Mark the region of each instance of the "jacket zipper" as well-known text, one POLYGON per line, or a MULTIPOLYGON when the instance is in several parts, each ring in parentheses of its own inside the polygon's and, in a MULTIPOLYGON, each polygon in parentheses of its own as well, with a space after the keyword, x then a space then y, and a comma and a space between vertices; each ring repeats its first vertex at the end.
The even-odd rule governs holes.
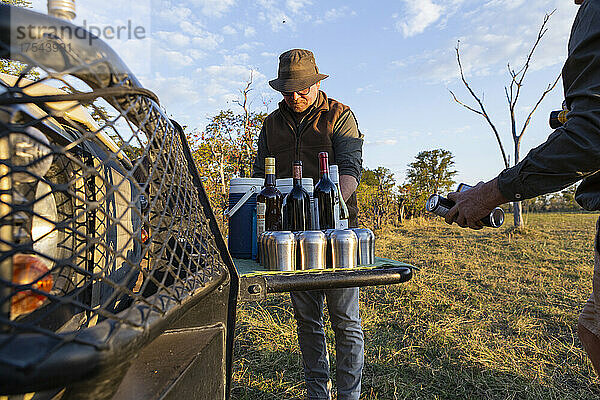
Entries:
POLYGON ((292 131, 296 139, 295 150, 296 160, 300 160, 300 147, 301 139, 302 135, 306 129, 306 125, 307 126, 317 117, 321 110, 315 108, 315 112, 310 114, 301 120, 299 124, 293 125, 284 113, 284 118, 288 126, 292 131), (303 123, 306 121, 306 124, 303 123))

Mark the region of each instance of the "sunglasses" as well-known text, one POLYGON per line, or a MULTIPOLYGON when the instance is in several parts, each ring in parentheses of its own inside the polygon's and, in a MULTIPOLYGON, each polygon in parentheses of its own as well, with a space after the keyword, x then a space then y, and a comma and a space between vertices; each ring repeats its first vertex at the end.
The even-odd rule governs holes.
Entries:
POLYGON ((305 96, 309 94, 310 92, 311 87, 308 87, 308 88, 301 90, 293 92, 281 92, 283 96, 288 97, 292 97, 294 93, 298 94, 300 96, 305 96))

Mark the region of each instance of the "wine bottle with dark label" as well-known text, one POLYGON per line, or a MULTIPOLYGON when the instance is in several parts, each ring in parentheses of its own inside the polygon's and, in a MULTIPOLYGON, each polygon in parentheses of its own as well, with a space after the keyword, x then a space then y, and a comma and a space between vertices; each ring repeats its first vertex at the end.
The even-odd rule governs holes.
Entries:
POLYGON ((283 196, 280 191, 276 188, 275 167, 275 158, 267 157, 265 160, 265 179, 263 188, 257 196, 257 237, 265 231, 277 231, 282 230, 282 208, 283 196))
POLYGON ((293 164, 293 188, 285 197, 283 203, 283 222, 284 230, 295 232, 309 230, 311 229, 311 208, 310 197, 308 193, 302 186, 302 161, 295 161, 293 164))
POLYGON ((336 199, 337 189, 335 185, 331 180, 329 174, 328 152, 321 152, 319 155, 319 163, 320 179, 315 187, 313 192, 315 212, 315 221, 317 225, 314 229, 319 229, 323 230, 328 229, 336 229, 334 213, 334 207, 336 199))

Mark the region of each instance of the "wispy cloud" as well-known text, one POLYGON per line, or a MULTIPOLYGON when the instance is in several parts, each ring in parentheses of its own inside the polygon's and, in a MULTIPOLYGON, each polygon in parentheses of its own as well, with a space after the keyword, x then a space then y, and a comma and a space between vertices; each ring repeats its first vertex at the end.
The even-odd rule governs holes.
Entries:
POLYGON ((278 32, 285 28, 285 23, 289 27, 293 28, 294 22, 286 12, 282 8, 277 7, 277 3, 273 0, 258 0, 257 3, 261 11, 258 12, 258 20, 269 25, 272 31, 278 32))
POLYGON ((237 31, 234 27, 230 25, 225 25, 222 30, 223 34, 230 35, 234 35, 238 32, 237 31))
POLYGON ((171 4, 171 2, 164 1, 157 7, 153 7, 153 13, 159 18, 166 21, 179 21, 188 19, 193 13, 191 9, 187 7, 179 6, 171 4))
POLYGON ((264 45, 264 43, 255 41, 251 42, 249 42, 243 43, 236 47, 236 54, 233 56, 237 55, 237 52, 242 51, 246 51, 246 52, 250 51, 255 52, 257 48, 265 46, 264 45))
POLYGON ((314 20, 313 16, 307 11, 308 6, 313 3, 309 0, 288 0, 282 5, 280 1, 274 0, 256 0, 256 5, 258 8, 258 20, 270 26, 271 30, 277 32, 287 29, 295 30, 299 22, 314 20))
POLYGON ((357 94, 374 93, 380 93, 380 90, 376 88, 375 87, 375 86, 371 84, 363 87, 359 87, 355 90, 357 94))
POLYGON ((501 0, 492 0, 470 9, 461 9, 461 18, 469 20, 469 26, 455 36, 439 42, 441 47, 429 49, 413 56, 392 62, 391 67, 402 69, 403 77, 423 79, 431 83, 449 83, 460 77, 456 60, 455 46, 460 39, 460 52, 465 74, 472 76, 506 75, 508 61, 513 67, 521 66, 531 48, 541 24, 544 13, 552 10, 555 5, 557 10, 550 21, 546 35, 535 52, 531 66, 532 71, 562 64, 566 55, 566 44, 571 24, 564 24, 565 19, 571 21, 576 10, 572 5, 560 0, 549 2, 538 0, 531 0, 525 5, 515 8, 514 2, 501 0), (513 21, 509 25, 506 21, 513 21))
POLYGON ((406 7, 406 15, 395 23, 396 29, 402 32, 404 37, 408 38, 424 32, 426 28, 438 21, 444 11, 444 7, 429 0, 414 1, 410 0, 404 0, 406 7))
POLYGON ((217 48, 224 39, 222 35, 208 31, 188 20, 184 20, 179 23, 179 27, 181 31, 181 34, 190 36, 191 43, 194 47, 206 50, 212 50, 217 48))
POLYGON ((386 145, 388 146, 397 144, 397 139, 382 139, 378 140, 373 140, 375 141, 369 140, 365 140, 364 145, 373 146, 377 146, 386 145))
POLYGON ((189 2, 200 8, 201 12, 205 15, 213 17, 221 17, 228 12, 231 7, 235 4, 235 0, 192 0, 189 2))
POLYGON ((203 93, 207 95, 210 101, 216 103, 220 102, 229 103, 233 99, 239 99, 239 91, 246 85, 251 75, 255 86, 265 82, 266 78, 263 74, 253 69, 241 64, 232 64, 230 65, 211 65, 202 70, 203 80, 206 84, 203 88, 203 93))
POLYGON ((286 3, 287 8, 293 13, 297 13, 307 6, 312 4, 312 1, 308 0, 287 0, 286 3))
POLYGON ((159 42, 163 42, 168 47, 173 47, 180 48, 185 47, 189 45, 191 41, 191 37, 182 33, 178 32, 173 32, 159 31, 154 33, 154 38, 158 40, 159 42))
POLYGON ((170 50, 166 50, 161 48, 157 48, 152 51, 157 60, 161 60, 162 63, 166 63, 170 66, 174 68, 180 68, 190 66, 194 64, 194 59, 190 56, 178 51, 170 50))
POLYGON ((346 6, 343 6, 338 8, 333 8, 326 11, 321 18, 317 18, 314 22, 316 24, 320 24, 327 23, 340 20, 344 18, 356 16, 358 14, 353 10, 346 6))
POLYGON ((189 77, 182 75, 175 75, 167 77, 157 72, 152 78, 150 83, 148 86, 151 90, 155 91, 161 100, 161 104, 168 104, 170 109, 173 109, 179 105, 184 105, 187 107, 192 106, 197 98, 193 82, 189 77))

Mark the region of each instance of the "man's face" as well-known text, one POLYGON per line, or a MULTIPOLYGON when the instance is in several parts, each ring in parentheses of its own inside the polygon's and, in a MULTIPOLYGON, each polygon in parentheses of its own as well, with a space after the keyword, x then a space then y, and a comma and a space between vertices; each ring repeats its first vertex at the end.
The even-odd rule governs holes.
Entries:
POLYGON ((315 101, 318 95, 320 87, 320 81, 310 87, 307 94, 299 94, 305 92, 301 90, 297 92, 286 93, 282 93, 283 96, 286 103, 291 110, 297 113, 301 113, 308 109, 315 101))

